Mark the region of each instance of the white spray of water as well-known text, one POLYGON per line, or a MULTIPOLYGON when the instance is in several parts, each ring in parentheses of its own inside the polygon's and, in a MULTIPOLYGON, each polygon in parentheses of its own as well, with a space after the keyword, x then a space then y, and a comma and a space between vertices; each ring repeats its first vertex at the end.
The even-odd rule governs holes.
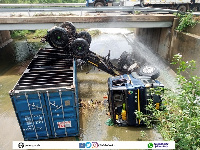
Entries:
POLYGON ((106 56, 109 50, 111 50, 111 59, 118 59, 123 52, 125 51, 129 53, 138 62, 142 65, 145 64, 150 64, 154 66, 160 70, 160 74, 159 81, 161 81, 165 86, 166 87, 175 90, 177 87, 177 85, 175 77, 176 75, 167 62, 165 62, 163 58, 162 58, 152 50, 146 46, 140 41, 135 37, 134 33, 130 33, 132 32, 127 29, 113 28, 106 29, 102 28, 101 29, 97 29, 104 33, 97 37, 93 38, 92 42, 90 46, 91 50, 98 54, 103 55, 101 56, 106 56))
POLYGON ((175 76, 176 76, 175 72, 171 69, 168 63, 164 61, 164 59, 159 56, 159 55, 154 52, 149 48, 142 43, 132 34, 126 35, 124 33, 124 36, 128 42, 132 47, 133 51, 133 53, 137 53, 142 59, 144 59, 147 64, 150 64, 154 66, 160 70, 160 75, 159 79, 165 86, 166 87, 174 90, 177 88, 177 84, 175 76))

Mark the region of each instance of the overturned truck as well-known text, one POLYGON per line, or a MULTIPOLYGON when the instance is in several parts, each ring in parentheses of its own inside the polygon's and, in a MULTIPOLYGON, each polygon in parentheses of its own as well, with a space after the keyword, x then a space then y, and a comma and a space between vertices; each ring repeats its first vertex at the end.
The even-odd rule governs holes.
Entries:
POLYGON ((78 136, 79 132, 78 89, 76 73, 76 67, 78 60, 82 60, 84 62, 92 65, 113 76, 108 79, 108 96, 109 110, 111 118, 115 124, 127 126, 126 125, 134 126, 145 123, 137 118, 135 112, 138 111, 147 114, 151 113, 146 110, 150 98, 152 100, 158 110, 162 102, 161 97, 158 95, 150 93, 151 89, 155 89, 163 86, 160 82, 155 79, 159 76, 159 71, 154 67, 147 65, 140 67, 135 63, 127 63, 127 55, 122 54, 118 62, 117 68, 110 60, 110 50, 107 56, 103 57, 91 51, 90 46, 92 38, 88 32, 83 32, 77 33, 75 26, 71 22, 66 22, 57 27, 57 26, 50 29, 42 40, 42 42, 48 42, 51 48, 45 48, 40 50, 33 59, 14 88, 10 91, 10 95, 16 114, 23 136, 25 140, 36 140, 72 136, 78 136))
POLYGON ((98 68, 113 76, 108 79, 108 95, 109 109, 110 115, 114 123, 120 125, 129 125, 134 126, 144 124, 144 122, 137 118, 135 112, 138 111, 144 114, 148 114, 150 113, 146 108, 149 102, 149 99, 152 99, 155 105, 156 109, 159 109, 162 102, 161 96, 151 92, 151 89, 163 88, 165 86, 157 80, 155 80, 159 77, 159 73, 158 69, 150 65, 145 65, 140 67, 135 63, 130 64, 127 59, 127 55, 122 54, 118 62, 118 66, 113 65, 110 60, 110 50, 106 57, 103 57, 93 52, 89 49, 91 41, 91 37, 88 32, 84 32, 76 33, 76 29, 71 22, 65 22, 59 27, 55 27, 49 30, 47 35, 44 40, 44 41, 48 42, 51 46, 58 49, 62 48, 66 49, 66 53, 73 56, 76 59, 80 59, 98 68))

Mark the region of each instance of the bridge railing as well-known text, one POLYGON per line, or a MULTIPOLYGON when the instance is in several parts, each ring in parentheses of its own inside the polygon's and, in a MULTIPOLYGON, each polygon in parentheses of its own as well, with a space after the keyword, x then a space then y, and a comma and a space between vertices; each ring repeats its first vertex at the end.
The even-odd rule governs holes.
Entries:
POLYGON ((105 7, 84 7, 85 5, 85 3, 56 3, 52 4, 0 4, 0 12, 62 12, 81 11, 96 12, 130 12, 134 13, 136 11, 147 13, 153 12, 168 13, 173 13, 177 12, 177 10, 167 9, 156 8, 146 7, 131 6, 127 6, 119 7, 121 6, 105 7))
POLYGON ((36 7, 85 7, 86 5, 86 3, 43 3, 41 4, 0 4, 0 8, 4 8, 8 7, 9 8, 18 8, 25 7, 29 8, 36 7))

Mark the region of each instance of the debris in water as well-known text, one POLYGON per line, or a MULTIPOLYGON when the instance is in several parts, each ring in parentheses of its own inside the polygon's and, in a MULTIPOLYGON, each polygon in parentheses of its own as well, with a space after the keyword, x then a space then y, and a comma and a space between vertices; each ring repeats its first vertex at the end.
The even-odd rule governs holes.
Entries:
POLYGON ((105 122, 107 124, 105 125, 111 126, 115 125, 114 124, 113 120, 110 118, 105 122))

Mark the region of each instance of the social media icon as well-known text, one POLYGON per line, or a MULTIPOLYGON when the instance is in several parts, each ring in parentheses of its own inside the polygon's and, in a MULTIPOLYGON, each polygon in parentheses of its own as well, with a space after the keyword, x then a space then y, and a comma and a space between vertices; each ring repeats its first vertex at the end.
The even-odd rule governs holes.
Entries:
POLYGON ((85 147, 87 148, 91 148, 92 145, 91 142, 86 142, 85 147))
POLYGON ((85 143, 79 143, 79 148, 85 148, 85 143))
POLYGON ((24 143, 20 142, 18 145, 19 148, 24 148, 24 143))
POLYGON ((92 148, 98 148, 98 143, 96 142, 92 142, 92 148))
POLYGON ((153 148, 153 143, 149 143, 148 146, 148 148, 153 148))

